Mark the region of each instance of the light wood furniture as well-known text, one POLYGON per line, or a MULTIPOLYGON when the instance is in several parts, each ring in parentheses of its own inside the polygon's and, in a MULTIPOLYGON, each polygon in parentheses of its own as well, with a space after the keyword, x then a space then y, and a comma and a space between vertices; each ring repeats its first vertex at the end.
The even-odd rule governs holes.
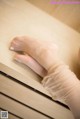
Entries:
POLYGON ((2 94, 1 92, 0 99, 1 107, 3 107, 3 108, 12 112, 20 117, 24 118, 25 119, 27 118, 25 117, 29 117, 29 119, 33 119, 34 116, 35 118, 36 119, 39 117, 41 119, 47 119, 51 118, 53 119, 53 118, 57 119, 61 118, 59 119, 64 119, 64 114, 66 117, 66 119, 71 117, 72 118, 71 112, 69 110, 47 98, 31 90, 26 87, 22 86, 21 84, 17 83, 14 81, 1 75, 0 78, 1 84, 0 82, 0 87, 2 94), (5 94, 7 95, 4 95, 5 94), (16 100, 13 100, 14 99, 16 100), (20 103, 22 104, 19 104, 20 103), (37 111, 34 111, 35 110, 37 111))
MULTIPOLYGON (((18 117, 15 115, 8 112, 8 118, 11 119, 20 119, 22 118, 18 117)), ((2 111, 4 111, 6 110, 0 109, 0 112, 2 111)), ((1 113, 0 113, 0 117, 1 117, 1 113)))
MULTIPOLYGON (((78 32, 80 32, 80 4, 50 4, 50 1, 53 1, 51 0, 26 0, 28 1, 37 7, 43 10, 55 18, 56 18, 62 22, 66 24, 74 29, 78 32)), ((54 0, 55 1, 61 1, 59 0, 54 0)), ((80 0, 75 0, 78 1, 80 0)))
MULTIPOLYGON (((19 117, 24 119, 28 118, 29 119, 33 119, 33 118, 37 119, 39 117, 41 119, 49 119, 49 118, 41 114, 40 113, 33 110, 28 107, 21 104, 18 104, 20 103, 15 101, 11 99, 10 99, 3 95, 0 95, 1 108, 2 107, 5 109, 10 111, 15 114, 19 117)), ((11 118, 10 116, 9 118, 11 118)), ((26 93, 26 95, 27 95, 27 94, 26 93)), ((26 101, 27 101, 27 100, 26 99, 26 101)), ((14 119, 15 119, 15 118, 14 117, 14 119)))
POLYGON ((38 116, 39 118, 40 119, 55 119, 73 119, 73 116, 70 110, 63 106, 52 100, 50 95, 43 87, 40 83, 42 79, 30 69, 28 67, 21 64, 13 60, 14 52, 10 51, 9 50, 9 46, 11 41, 13 37, 21 35, 27 35, 35 38, 39 40, 49 40, 54 42, 58 44, 60 49, 59 53, 62 60, 69 65, 72 70, 78 74, 77 67, 77 55, 79 47, 80 41, 80 34, 66 26, 44 12, 40 10, 31 4, 24 0, 16 0, 12 1, 8 0, 4 0, 0 2, 0 72, 1 70, 0 79, 0 93, 1 91, 0 98, 0 107, 22 118, 27 119, 27 118, 32 119, 32 118, 37 119, 38 116))

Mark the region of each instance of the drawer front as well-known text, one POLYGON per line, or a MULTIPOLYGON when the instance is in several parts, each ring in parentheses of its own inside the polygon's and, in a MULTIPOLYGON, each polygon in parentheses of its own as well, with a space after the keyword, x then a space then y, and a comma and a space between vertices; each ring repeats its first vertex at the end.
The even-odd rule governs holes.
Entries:
POLYGON ((13 80, 2 75, 0 75, 0 89, 3 94, 5 94, 13 99, 15 99, 15 100, 20 102, 21 103, 34 109, 38 111, 43 114, 52 118, 59 119, 73 119, 73 117, 70 111, 71 110, 69 110, 53 101, 49 99, 44 96, 37 93, 23 85, 18 83, 18 82, 15 81, 17 80, 13 80))
MULTIPOLYGON (((21 119, 21 118, 14 114, 10 112, 9 112, 7 108, 7 110, 1 109, 0 110, 0 118, 1 116, 1 112, 2 114, 1 110, 2 111, 8 111, 8 117, 8 119, 21 119)), ((4 97, 3 99, 3 103, 4 103, 4 97)), ((1 99, 1 94, 0 97, 1 99)), ((2 102, 0 103, 1 104, 2 104, 2 102)), ((1 101, 1 100, 0 99, 0 101, 1 101)), ((6 104, 7 104, 7 103, 6 102, 6 104)), ((1 106, 2 105, 0 105, 0 106, 1 106)), ((4 107, 4 106, 3 105, 3 107, 4 107)))
POLYGON ((21 35, 26 35, 30 36, 39 40, 44 40, 46 43, 47 39, 49 41, 55 42, 58 45, 60 49, 59 54, 60 56, 64 61, 65 62, 70 65, 70 67, 74 72, 76 67, 77 67, 75 63, 77 62, 77 55, 80 45, 80 34, 79 34, 68 27, 54 18, 50 16, 44 12, 40 10, 36 7, 32 5, 28 2, 25 0, 2 0, 0 3, 0 70, 4 72, 22 82, 38 90, 47 95, 49 95, 40 84, 41 78, 35 74, 31 69, 26 66, 22 65, 19 63, 13 61, 13 59, 14 53, 9 50, 9 46, 11 41, 13 38, 14 37, 18 35, 23 36, 21 35), (73 46, 72 44, 73 42, 73 46))
POLYGON ((33 110, 28 107, 24 106, 21 104, 13 100, 8 97, 7 97, 2 94, 0 96, 0 104, 1 108, 5 108, 3 109, 7 110, 12 113, 18 116, 16 117, 12 116, 14 115, 9 115, 9 119, 39 119, 37 118, 42 119, 49 119, 49 118, 33 110), (19 117, 21 118, 16 118, 19 117))

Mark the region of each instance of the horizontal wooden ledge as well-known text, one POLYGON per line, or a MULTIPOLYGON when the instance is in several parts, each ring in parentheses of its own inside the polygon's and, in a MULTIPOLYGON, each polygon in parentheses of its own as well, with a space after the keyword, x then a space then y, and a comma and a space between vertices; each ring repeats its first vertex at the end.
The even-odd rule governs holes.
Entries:
MULTIPOLYGON (((13 60, 14 52, 11 52, 9 49, 10 43, 12 39, 16 36, 28 35, 29 36, 38 40, 54 42, 55 43, 59 46, 60 50, 59 51, 60 56, 70 67, 74 72, 76 68, 77 56, 78 51, 80 42, 80 34, 76 32, 67 26, 47 14, 31 4, 25 0, 15 0, 13 1, 7 0, 0 2, 0 70, 11 76, 20 81, 43 93, 49 96, 51 95, 43 88, 43 87, 40 82, 41 82, 42 79, 26 66, 26 67, 17 62, 14 62, 13 60), (73 46, 72 44, 73 42, 73 46), (74 63, 74 67, 73 65, 74 63)), ((77 71, 76 73, 78 73, 77 71)))
POLYGON ((1 93, 2 91, 5 95, 6 94, 11 97, 31 107, 51 117, 59 119, 64 119, 65 116, 65 119, 73 119, 73 115, 72 115, 71 111, 60 105, 59 105, 56 103, 48 99, 47 98, 40 95, 33 91, 32 91, 29 89, 9 79, 1 75, 0 76, 0 87, 1 93))
POLYGON ((8 117, 10 119, 23 119, 15 116, 14 115, 14 114, 9 113, 9 111, 4 109, 1 109, 0 107, 0 111, 8 111, 8 117))
MULTIPOLYGON (((4 108, 9 111, 19 116, 23 119, 29 118, 27 119, 34 119, 32 118, 36 119, 40 118, 41 119, 50 119, 48 118, 47 117, 40 114, 35 111, 32 110, 20 104, 15 101, 12 100, 1 94, 0 95, 0 105, 3 109, 4 108)), ((13 118, 16 119, 18 118, 13 118)), ((8 118, 10 119, 10 117, 8 118)), ((11 119, 12 119, 12 118, 11 117, 11 119)))
MULTIPOLYGON (((17 80, 18 80, 27 85, 35 89, 36 90, 37 90, 50 97, 52 96, 47 92, 49 91, 46 91, 40 82, 42 80, 39 76, 37 77, 33 76, 33 78, 32 78, 28 76, 26 76, 21 73, 17 70, 12 69, 12 68, 7 65, 3 63, 0 63, 0 70, 10 76, 16 79, 17 80)), ((26 69, 25 70, 26 72, 26 69)))
POLYGON ((19 80, 18 80, 11 76, 1 71, 1 75, 3 75, 3 76, 12 80, 17 83, 18 83, 23 86, 41 95, 59 104, 63 106, 68 109, 69 109, 69 108, 65 102, 61 101, 59 102, 52 99, 51 95, 48 95, 38 90, 37 90, 30 86, 24 83, 19 80))

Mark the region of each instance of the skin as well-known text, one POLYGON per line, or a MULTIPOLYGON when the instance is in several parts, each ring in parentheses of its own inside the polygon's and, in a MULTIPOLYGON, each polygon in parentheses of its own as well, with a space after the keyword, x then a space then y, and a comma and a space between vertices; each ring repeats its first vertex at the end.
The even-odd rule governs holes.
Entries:
POLYGON ((50 67, 56 62, 57 52, 58 49, 56 45, 48 42, 44 43, 46 42, 41 42, 35 39, 29 38, 31 37, 24 36, 22 37, 15 37, 11 43, 10 46, 10 50, 19 51, 25 52, 24 53, 23 55, 19 54, 16 53, 14 57, 15 60, 19 60, 18 61, 27 65, 37 73, 41 76, 44 77, 50 67), (50 62, 49 58, 52 59, 50 62), (45 58, 46 56, 46 60, 45 58), (55 57, 55 59, 53 58, 55 57), (53 60, 54 59, 54 62, 53 60))
MULTIPOLYGON (((21 36, 23 37, 15 37, 12 41, 10 45, 10 50, 16 51, 20 51, 24 53, 23 54, 15 53, 14 59, 28 66, 34 71, 42 77, 43 77, 43 84, 47 84, 44 82, 44 78, 48 75, 53 74, 55 79, 56 79, 55 81, 53 80, 49 83, 52 84, 56 84, 55 82, 57 81, 57 85, 58 84, 63 86, 63 90, 62 88, 61 91, 58 95, 63 97, 64 96, 65 96, 67 105, 68 105, 72 112, 75 118, 76 119, 80 119, 80 87, 80 82, 77 78, 73 72, 72 73, 68 67, 59 59, 58 54, 58 46, 57 48, 56 44, 49 42, 39 41, 35 39, 25 36, 21 36), (67 93, 65 92, 69 92, 69 94, 67 93), (56 73, 57 72, 59 73, 56 73), (64 77, 61 77, 62 76, 64 77)), ((61 88, 58 85, 56 86, 55 86, 57 91, 61 88), (58 88, 56 87, 58 86, 58 88)), ((49 85, 48 86, 50 89, 49 85)))

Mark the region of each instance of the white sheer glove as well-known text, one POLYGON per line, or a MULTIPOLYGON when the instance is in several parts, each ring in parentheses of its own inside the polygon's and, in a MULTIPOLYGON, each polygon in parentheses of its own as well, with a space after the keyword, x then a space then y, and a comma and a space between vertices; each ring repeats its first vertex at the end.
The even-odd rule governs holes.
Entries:
POLYGON ((58 54, 57 46, 53 43, 39 41, 25 36, 21 37, 18 37, 14 38, 12 42, 11 41, 10 49, 14 51, 22 51, 23 53, 23 55, 19 54, 16 54, 14 58, 18 61, 22 63, 23 63, 28 66, 38 74, 43 77, 42 83, 44 87, 48 90, 52 97, 54 99, 59 101, 60 100, 65 100, 68 105, 72 111, 76 119, 80 119, 80 83, 76 76, 75 75, 69 68, 67 65, 66 65, 59 59, 58 54))

